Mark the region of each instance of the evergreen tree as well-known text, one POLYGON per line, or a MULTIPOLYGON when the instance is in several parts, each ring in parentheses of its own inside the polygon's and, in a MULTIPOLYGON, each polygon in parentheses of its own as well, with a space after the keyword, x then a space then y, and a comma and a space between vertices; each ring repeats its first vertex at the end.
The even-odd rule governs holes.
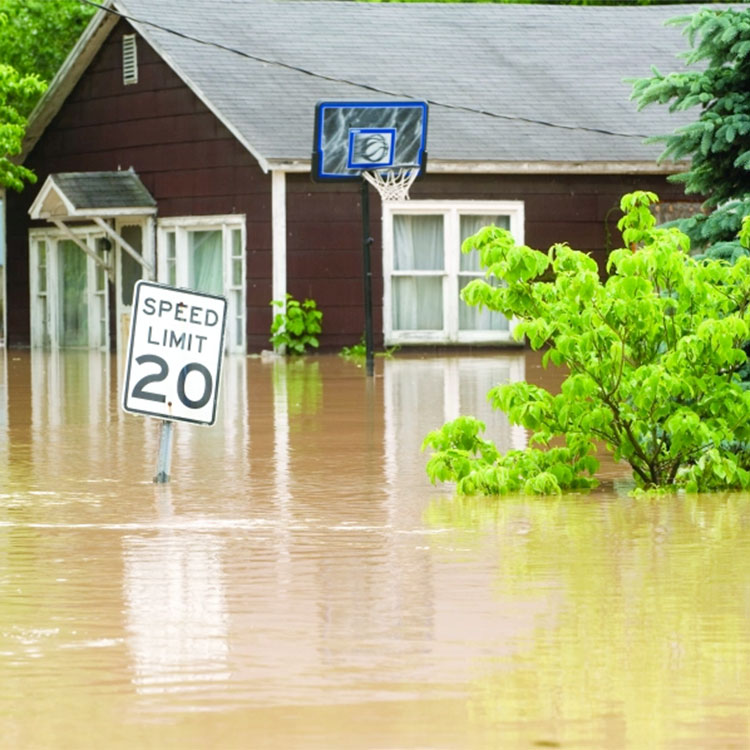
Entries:
POLYGON ((689 69, 664 75, 654 68, 652 77, 633 81, 633 96, 641 108, 653 103, 668 104, 671 111, 698 109, 697 119, 670 134, 651 139, 666 144, 661 159, 690 160, 690 167, 671 178, 684 184, 686 194, 695 194, 704 200, 704 213, 677 222, 680 229, 690 236, 693 248, 708 249, 711 256, 732 259, 747 253, 737 239, 743 216, 750 214, 750 8, 714 9, 704 8, 693 14, 674 19, 671 23, 683 25, 691 49, 683 54, 689 69))

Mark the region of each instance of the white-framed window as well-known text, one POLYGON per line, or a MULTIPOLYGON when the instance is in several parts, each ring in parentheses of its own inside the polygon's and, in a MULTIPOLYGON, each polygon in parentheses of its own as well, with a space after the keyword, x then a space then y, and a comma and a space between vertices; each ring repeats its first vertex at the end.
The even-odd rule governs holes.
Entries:
POLYGON ((108 288, 106 270, 94 260, 94 255, 106 263, 105 251, 101 243, 102 231, 96 227, 88 226, 71 230, 77 240, 89 249, 89 255, 68 235, 58 230, 47 229, 31 230, 30 238, 31 343, 33 347, 52 348, 79 348, 107 350, 109 346, 108 288))
POLYGON ((524 206, 522 201, 462 201, 410 200, 383 204, 383 261, 384 283, 383 331, 386 345, 409 344, 497 343, 511 340, 511 322, 500 314, 469 307, 459 297, 461 289, 473 279, 485 277, 478 264, 478 253, 461 254, 461 242, 489 223, 509 229, 518 242, 523 242, 524 206))
POLYGON ((245 293, 245 268, 246 222, 244 214, 222 216, 165 218, 158 221, 159 246, 158 279, 167 284, 212 294, 224 295, 228 302, 228 311, 226 337, 226 350, 231 353, 244 353, 246 344, 245 327, 246 316, 245 293))

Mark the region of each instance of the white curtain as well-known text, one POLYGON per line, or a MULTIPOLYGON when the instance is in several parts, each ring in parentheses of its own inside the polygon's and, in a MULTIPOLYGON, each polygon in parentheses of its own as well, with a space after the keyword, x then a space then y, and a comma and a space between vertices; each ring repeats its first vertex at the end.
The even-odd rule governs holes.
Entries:
POLYGON ((436 273, 415 275, 402 274, 394 275, 392 281, 392 324, 394 330, 443 330, 443 280, 444 260, 443 217, 439 215, 394 215, 394 271, 399 272, 419 271, 436 273))
POLYGON ((190 288, 202 292, 219 295, 223 294, 222 249, 222 230, 208 230, 206 231, 192 231, 188 233, 188 283, 190 288))
MULTIPOLYGON (((508 330, 509 324, 508 319, 498 313, 469 306, 459 298, 459 330, 508 330)), ((495 216, 461 215, 460 220, 460 242, 476 233, 485 226, 492 225, 507 229, 509 228, 509 216, 495 216)), ((461 253, 459 283, 458 294, 473 278, 483 278, 485 272, 479 267, 479 252, 473 251, 467 254, 461 253)), ((493 285, 497 283, 494 279, 487 279, 493 285)))

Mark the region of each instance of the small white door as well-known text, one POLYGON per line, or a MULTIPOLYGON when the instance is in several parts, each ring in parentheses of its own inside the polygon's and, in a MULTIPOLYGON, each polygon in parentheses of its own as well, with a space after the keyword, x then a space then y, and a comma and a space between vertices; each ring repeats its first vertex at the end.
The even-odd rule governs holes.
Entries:
MULTIPOLYGON (((31 238, 31 264, 32 346, 46 348, 81 348, 107 350, 109 345, 108 287, 106 269, 72 240, 51 234, 31 238)), ((106 263, 106 252, 101 243, 102 235, 91 232, 79 235, 79 240, 106 263)))

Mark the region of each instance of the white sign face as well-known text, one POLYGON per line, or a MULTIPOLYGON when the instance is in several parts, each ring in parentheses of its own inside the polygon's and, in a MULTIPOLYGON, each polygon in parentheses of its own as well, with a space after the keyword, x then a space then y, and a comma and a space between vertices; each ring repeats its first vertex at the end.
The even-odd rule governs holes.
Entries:
POLYGON ((224 297, 171 287, 140 279, 135 286, 122 404, 125 411, 162 418, 210 425, 215 421, 225 333, 227 303, 224 297))

